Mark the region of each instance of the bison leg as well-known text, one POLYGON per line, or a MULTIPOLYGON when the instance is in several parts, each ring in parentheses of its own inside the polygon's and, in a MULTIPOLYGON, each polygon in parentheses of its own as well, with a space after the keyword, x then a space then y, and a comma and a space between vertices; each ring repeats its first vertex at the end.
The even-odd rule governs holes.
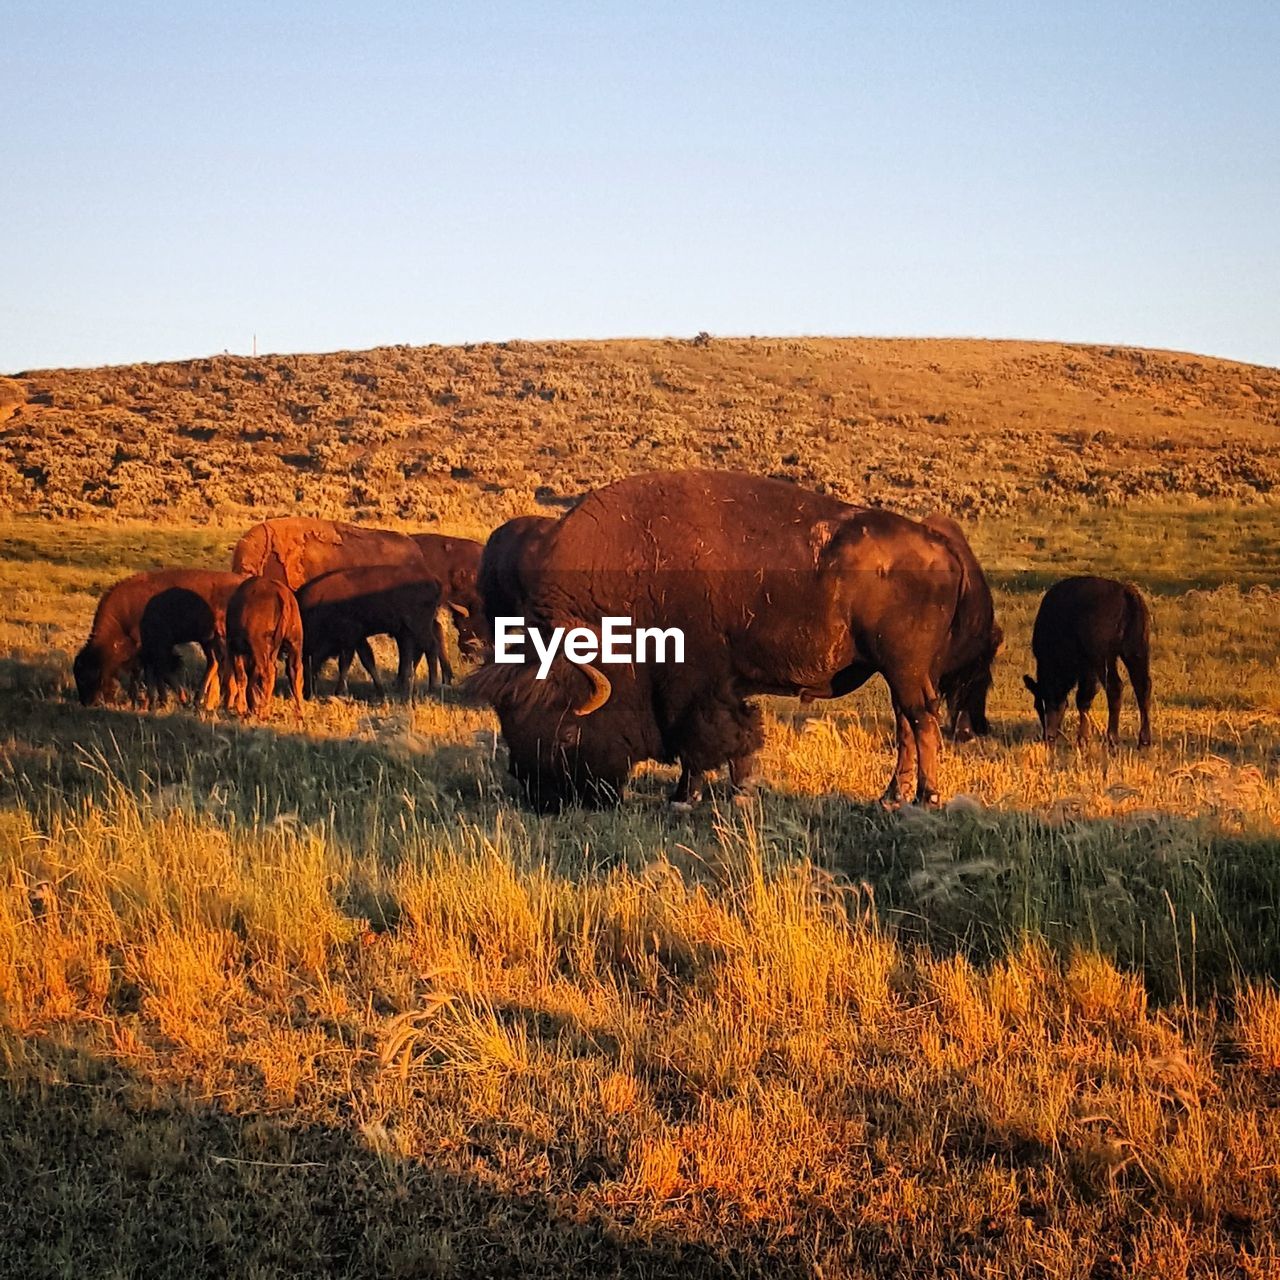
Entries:
POLYGON ((397 636, 398 660, 396 687, 402 697, 410 697, 421 655, 419 647, 411 634, 405 632, 397 636))
POLYGON ((914 803, 933 808, 940 802, 937 780, 941 741, 941 733, 936 708, 936 698, 926 688, 905 697, 892 689, 896 722, 898 756, 893 776, 881 802, 885 807, 894 808, 901 804, 914 784, 914 803))
POLYGON ((1113 748, 1118 747, 1123 691, 1123 686, 1115 658, 1108 660, 1106 675, 1106 691, 1108 711, 1107 744, 1113 748))
POLYGON ((231 672, 226 683, 225 700, 227 709, 234 714, 243 717, 248 714, 247 695, 248 674, 246 661, 244 655, 238 653, 232 661, 231 672))
POLYGON ((303 681, 303 696, 308 700, 313 700, 319 696, 318 687, 319 674, 328 660, 333 654, 327 650, 323 650, 310 639, 304 639, 302 655, 303 681))
POLYGON ((249 673, 247 684, 247 703, 249 712, 258 718, 262 715, 270 701, 273 692, 276 658, 270 650, 270 644, 265 644, 250 654, 249 673))
POLYGON ((337 660, 337 677, 332 696, 345 696, 347 692, 347 683, 348 673, 356 652, 352 649, 344 649, 339 652, 337 660))
POLYGON ((895 698, 894 705, 896 732, 897 760, 887 788, 880 800, 884 808, 895 809, 906 801, 906 797, 917 776, 918 766, 916 739, 910 720, 895 698))
POLYGON ((729 763, 729 775, 735 803, 741 804, 749 802, 755 791, 755 771, 757 759, 755 752, 733 757, 729 763))
POLYGON ((669 801, 671 808, 677 811, 690 811, 702 798, 705 776, 704 771, 691 769, 689 765, 682 763, 681 774, 669 801))
POLYGON ((221 691, 227 659, 225 648, 215 641, 200 644, 206 662, 199 698, 199 704, 203 710, 213 710, 221 699, 221 691))
MULTIPOLYGON (((385 691, 379 679, 376 664, 372 650, 366 639, 360 639, 356 645, 356 653, 359 657, 361 663, 371 680, 375 697, 379 700, 385 700, 385 691)), ((351 660, 350 655, 344 655, 348 668, 351 660)))
POLYGON ((297 717, 301 720, 303 713, 304 681, 302 660, 295 645, 290 642, 285 649, 285 666, 287 679, 292 695, 297 717))
POLYGON ((435 642, 435 653, 439 668, 439 680, 442 685, 452 685, 454 678, 454 673, 448 658, 443 628, 442 629, 438 617, 434 622, 433 627, 435 642))
POLYGON ((1083 748, 1087 745, 1090 729, 1088 714, 1099 688, 1100 684, 1097 673, 1089 668, 1080 678, 1076 696, 1076 704, 1078 715, 1077 746, 1083 748))
POLYGON ((1151 686, 1148 656, 1144 653, 1136 653, 1131 656, 1122 656, 1137 701, 1140 718, 1138 744, 1140 748, 1150 747, 1152 740, 1150 713, 1151 686))

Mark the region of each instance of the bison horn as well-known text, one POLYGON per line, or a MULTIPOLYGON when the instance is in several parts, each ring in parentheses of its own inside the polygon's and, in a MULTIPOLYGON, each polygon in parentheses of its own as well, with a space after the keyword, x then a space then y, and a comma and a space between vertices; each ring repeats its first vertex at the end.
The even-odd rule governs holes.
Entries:
POLYGON ((450 611, 457 616, 466 619, 470 617, 470 611, 466 606, 456 603, 452 603, 449 607, 450 611))
POLYGON ((612 692, 611 683, 598 669, 589 663, 575 664, 591 680, 593 692, 584 704, 574 710, 577 716, 586 716, 592 714, 607 702, 612 692))

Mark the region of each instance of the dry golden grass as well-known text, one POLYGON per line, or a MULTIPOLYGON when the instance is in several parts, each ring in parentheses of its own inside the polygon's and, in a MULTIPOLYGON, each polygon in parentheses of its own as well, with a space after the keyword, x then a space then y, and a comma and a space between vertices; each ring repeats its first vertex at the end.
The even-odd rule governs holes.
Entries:
POLYGON ((238 530, 14 522, 0 530, 0 707, 0 1273, 28 1275, 470 1275, 1271 1277, 1280 1273, 1280 681, 1273 656, 1280 601, 1280 508, 1256 505, 981 521, 973 541, 991 571, 1008 640, 992 702, 995 739, 946 754, 947 812, 885 815, 870 804, 888 772, 891 736, 882 688, 818 710, 772 701, 762 796, 752 809, 713 804, 684 818, 664 810, 669 770, 645 770, 621 811, 539 819, 508 798, 491 715, 447 696, 408 708, 332 699, 310 708, 302 732, 281 703, 260 727, 169 713, 85 712, 68 699, 68 665, 102 587, 134 566, 220 562, 238 530), (1085 566, 1137 578, 1151 594, 1157 626, 1155 750, 1045 756, 1020 681, 1037 594, 1046 580, 1085 566))
POLYGON ((446 526, 463 533, 539 507, 555 512, 565 499, 635 471, 700 465, 780 475, 845 496, 913 511, 942 508, 961 515, 994 514, 1035 505, 1074 509, 1166 497, 1253 501, 1280 489, 1280 371, 1196 356, 1124 348, 1017 342, 835 339, 718 339, 386 348, 315 356, 222 357, 166 364, 35 372, 0 381, 0 509, 46 515, 242 520, 276 514, 309 514, 446 526))

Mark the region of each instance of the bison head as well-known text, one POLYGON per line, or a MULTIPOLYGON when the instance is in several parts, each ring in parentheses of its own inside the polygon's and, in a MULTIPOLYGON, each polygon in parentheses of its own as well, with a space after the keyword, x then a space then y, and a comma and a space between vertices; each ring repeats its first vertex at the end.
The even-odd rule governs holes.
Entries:
POLYGON ((1023 675, 1024 684, 1033 696, 1035 710, 1041 725, 1044 743, 1051 745, 1056 741, 1061 732, 1069 690, 1062 691, 1060 695, 1049 690, 1045 682, 1034 679, 1029 675, 1023 675))
POLYGON ((103 697, 103 674, 104 666, 102 648, 91 640, 77 654, 74 660, 72 669, 78 697, 82 705, 87 706, 93 705, 103 697))
POLYGON ((1003 638, 1001 628, 995 626, 981 656, 960 670, 943 677, 940 690, 944 696, 949 714, 949 732, 957 742, 966 742, 975 737, 988 735, 991 731, 986 709, 987 699, 993 683, 992 669, 1003 638))
POLYGON ((479 658, 490 642, 482 607, 477 599, 464 602, 455 599, 445 604, 454 626, 460 653, 468 657, 479 658))
POLYGON ((113 639, 91 638, 76 655, 72 668, 77 694, 82 705, 90 706, 111 700, 115 696, 118 675, 135 659, 135 647, 126 637, 118 636, 113 639))
POLYGON ((558 658, 544 680, 537 679, 533 665, 486 665, 467 680, 465 688, 470 694, 490 703, 497 712, 509 757, 509 770, 520 784, 530 804, 540 812, 557 812, 568 801, 595 807, 619 801, 633 764, 647 753, 635 745, 636 727, 628 696, 616 693, 612 682, 594 666, 558 658))

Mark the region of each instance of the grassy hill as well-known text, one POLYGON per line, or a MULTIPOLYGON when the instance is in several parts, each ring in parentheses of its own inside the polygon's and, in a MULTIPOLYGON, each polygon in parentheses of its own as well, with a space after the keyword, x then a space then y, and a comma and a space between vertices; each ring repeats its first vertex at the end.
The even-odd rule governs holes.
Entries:
POLYGON ((1125 348, 976 340, 712 339, 405 347, 316 355, 211 358, 162 364, 30 372, 0 381, 0 510, 49 516, 161 516, 188 523, 290 512, 414 523, 483 526, 518 512, 561 507, 567 498, 633 471, 704 464, 782 476, 853 499, 913 511, 941 507, 960 515, 997 514, 1031 506, 1105 506, 1151 497, 1252 501, 1280 489, 1280 370, 1194 356, 1125 348))

